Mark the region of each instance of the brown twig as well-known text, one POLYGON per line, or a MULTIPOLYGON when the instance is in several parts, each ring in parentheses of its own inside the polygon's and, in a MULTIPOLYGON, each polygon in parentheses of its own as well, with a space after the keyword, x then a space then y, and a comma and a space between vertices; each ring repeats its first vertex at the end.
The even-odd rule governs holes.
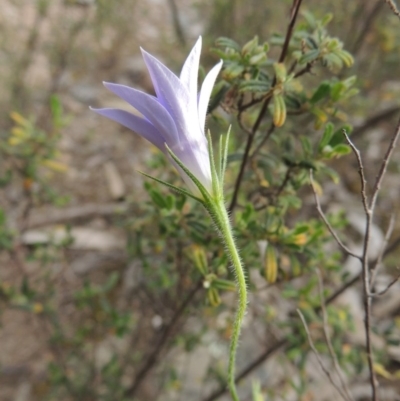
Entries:
POLYGON ((316 191, 314 187, 314 184, 312 170, 310 170, 310 179, 311 187, 313 192, 317 210, 321 218, 325 224, 329 231, 340 247, 347 254, 361 261, 361 255, 356 254, 349 249, 341 240, 338 235, 335 231, 326 217, 321 207, 320 201, 316 191))
POLYGON ((380 190, 381 184, 386 172, 389 161, 390 160, 397 143, 397 141, 400 135, 400 119, 396 128, 395 134, 392 137, 382 163, 377 177, 373 188, 371 200, 370 205, 370 209, 374 210, 375 208, 377 198, 380 190))
POLYGON ((400 18, 400 12, 395 3, 394 0, 384 0, 389 6, 394 14, 398 17, 400 18))
POLYGON ((368 258, 373 215, 374 209, 371 209, 368 200, 366 190, 366 179, 364 173, 364 168, 361 156, 359 151, 349 138, 345 130, 342 131, 355 156, 357 161, 361 184, 361 196, 366 218, 366 225, 363 243, 363 249, 361 261, 362 267, 362 277, 365 315, 364 320, 366 343, 366 349, 369 371, 372 394, 372 400, 377 401, 377 380, 374 368, 373 355, 373 350, 371 338, 371 300, 370 279, 369 258, 368 258))
POLYGON ((316 271, 318 279, 318 286, 320 299, 321 309, 323 321, 323 328, 325 340, 337 375, 344 393, 345 393, 347 401, 353 401, 353 398, 349 390, 345 381, 343 372, 341 368, 336 354, 333 347, 330 336, 329 331, 328 318, 328 314, 326 310, 326 306, 324 296, 324 292, 322 276, 320 270, 317 269, 316 271))
POLYGON ((133 397, 148 374, 158 360, 159 357, 162 350, 170 337, 170 335, 183 314, 188 306, 192 301, 199 290, 202 288, 203 280, 199 280, 184 300, 180 306, 175 312, 169 323, 165 328, 159 340, 151 353, 142 367, 137 374, 131 386, 125 390, 125 396, 133 397))
MULTIPOLYGON (((231 202, 228 209, 231 214, 237 203, 237 199, 241 184, 243 180, 244 173, 249 157, 251 148, 256 134, 267 110, 272 97, 267 97, 264 101, 260 111, 249 135, 248 135, 244 153, 239 171, 235 184, 231 202)), ((289 46, 290 41, 297 18, 302 1, 303 0, 293 0, 293 5, 292 3, 290 18, 286 33, 283 47, 279 58, 279 62, 283 62, 285 60, 289 46)), ((271 86, 272 88, 276 83, 276 77, 275 76, 271 86)), ((266 136, 270 137, 270 134, 266 136)))
POLYGON ((377 200, 383 179, 386 173, 388 164, 394 151, 400 132, 400 119, 394 133, 391 139, 380 168, 371 194, 371 198, 369 202, 366 191, 366 181, 362 159, 359 151, 350 139, 345 131, 343 132, 348 143, 356 157, 358 166, 361 184, 361 196, 366 218, 366 225, 363 246, 363 252, 361 261, 362 265, 362 276, 364 300, 365 320, 366 349, 370 376, 370 380, 372 392, 372 400, 377 401, 377 378, 374 370, 373 353, 371 338, 371 306, 373 294, 371 292, 371 285, 375 275, 371 274, 368 257, 370 245, 370 239, 373 220, 377 200))
POLYGON ((371 277, 370 281, 371 285, 371 288, 373 288, 375 280, 381 264, 384 253, 386 249, 388 243, 391 237, 394 227, 395 220, 393 214, 390 219, 389 225, 385 235, 385 237, 376 261, 371 269, 371 277))
POLYGON ((371 294, 372 298, 373 297, 381 296, 387 293, 387 292, 393 285, 399 281, 400 277, 400 275, 399 275, 389 283, 385 289, 377 293, 371 294))
POLYGON ((335 389, 345 401, 348 401, 352 399, 350 397, 349 399, 340 387, 335 381, 331 373, 325 366, 320 356, 320 355, 315 346, 310 332, 303 314, 302 313, 298 308, 297 311, 302 322, 307 335, 308 341, 311 348, 317 359, 319 365, 323 372, 329 380, 332 385, 335 389))
POLYGON ((383 121, 386 121, 398 114, 400 110, 399 106, 393 106, 395 107, 388 108, 374 115, 366 120, 359 126, 354 128, 351 135, 353 141, 361 136, 369 129, 383 121))

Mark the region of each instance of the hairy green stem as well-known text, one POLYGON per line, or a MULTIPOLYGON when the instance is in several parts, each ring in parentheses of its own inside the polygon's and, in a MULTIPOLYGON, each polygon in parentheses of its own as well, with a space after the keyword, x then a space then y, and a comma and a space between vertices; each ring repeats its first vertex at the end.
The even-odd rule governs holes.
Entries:
POLYGON ((233 327, 233 331, 231 339, 229 355, 228 376, 228 385, 233 401, 239 401, 235 383, 235 366, 236 356, 240 334, 242 323, 246 312, 247 302, 247 293, 246 280, 239 254, 235 243, 227 210, 222 199, 210 205, 207 208, 215 223, 221 235, 234 270, 238 292, 239 299, 237 311, 233 327))

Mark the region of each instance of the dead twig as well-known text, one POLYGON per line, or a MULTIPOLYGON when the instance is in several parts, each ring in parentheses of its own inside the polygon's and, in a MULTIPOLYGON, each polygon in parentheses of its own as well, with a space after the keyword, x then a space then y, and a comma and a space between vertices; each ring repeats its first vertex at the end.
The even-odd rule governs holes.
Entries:
POLYGON ((299 309, 297 309, 297 313, 298 313, 302 322, 307 335, 308 341, 311 348, 317 359, 319 365, 322 370, 332 385, 336 390, 339 394, 343 400, 348 401, 352 399, 347 397, 347 396, 340 387, 335 381, 331 373, 325 366, 320 356, 320 355, 315 346, 310 332, 305 319, 302 313, 299 309))
POLYGON ((150 371, 159 359, 161 352, 168 341, 172 332, 187 308, 193 300, 198 291, 202 288, 203 280, 199 280, 192 289, 175 312, 169 323, 164 330, 153 350, 137 374, 132 384, 125 392, 125 396, 133 397, 150 371))
POLYGON ((373 266, 371 269, 371 287, 375 286, 374 285, 375 280, 384 255, 385 250, 393 232, 395 220, 393 214, 390 219, 389 225, 387 230, 385 236, 381 249, 376 260, 373 264, 373 266))
POLYGON ((328 315, 326 308, 324 296, 324 292, 322 276, 320 270, 317 269, 316 271, 318 279, 318 286, 320 299, 321 309, 323 321, 323 328, 325 340, 329 351, 329 353, 333 362, 334 368, 339 379, 341 387, 346 396, 346 401, 354 401, 345 381, 343 372, 341 368, 336 354, 333 348, 329 332, 328 315))
POLYGON ((349 249, 341 240, 338 235, 335 231, 326 217, 321 207, 321 206, 318 195, 317 194, 314 187, 313 177, 312 170, 310 170, 310 179, 311 187, 313 192, 317 210, 321 218, 325 224, 331 234, 334 238, 338 244, 346 254, 360 260, 361 262, 361 255, 356 254, 349 249))
POLYGON ((364 172, 364 168, 360 152, 352 142, 348 136, 345 130, 342 131, 355 156, 357 161, 361 184, 361 198, 366 217, 366 224, 363 245, 363 250, 361 262, 362 266, 362 277, 365 315, 364 320, 366 343, 366 351, 368 363, 371 388, 372 390, 372 400, 377 401, 377 380, 374 368, 373 351, 371 337, 371 305, 370 274, 368 254, 369 254, 370 239, 374 209, 372 209, 368 203, 368 200, 366 190, 366 180, 364 172))
POLYGON ((398 282, 400 278, 400 273, 398 276, 389 283, 385 289, 377 293, 371 294, 372 297, 375 297, 384 295, 394 284, 398 282))
MULTIPOLYGON (((272 96, 265 99, 257 118, 249 134, 248 135, 244 153, 238 175, 236 180, 232 197, 228 210, 231 214, 237 204, 237 200, 241 184, 243 180, 244 172, 247 164, 254 139, 259 128, 270 103, 272 96)), ((286 33, 283 47, 279 59, 280 63, 284 61, 287 55, 288 50, 293 31, 299 12, 303 0, 293 0, 290 14, 290 18, 286 33)), ((274 130, 275 126, 269 129, 266 135, 262 142, 263 144, 267 140, 274 130)), ((272 83, 271 87, 274 87, 276 83, 276 76, 272 83)))
POLYGON ((400 18, 400 12, 396 5, 394 0, 384 0, 389 6, 394 14, 398 17, 400 18))
POLYGON ((377 401, 377 380, 374 368, 372 343, 371 342, 371 304, 373 295, 371 292, 371 285, 377 275, 370 271, 368 256, 369 254, 371 231, 376 204, 382 182, 386 173, 388 164, 394 151, 400 132, 400 119, 395 131, 391 139, 380 168, 371 194, 371 198, 369 202, 366 191, 366 180, 364 170, 363 162, 359 151, 350 139, 344 130, 343 133, 356 158, 361 182, 361 196, 366 218, 366 226, 363 244, 362 267, 362 275, 364 302, 365 320, 366 349, 370 376, 370 380, 372 392, 372 400, 377 401))

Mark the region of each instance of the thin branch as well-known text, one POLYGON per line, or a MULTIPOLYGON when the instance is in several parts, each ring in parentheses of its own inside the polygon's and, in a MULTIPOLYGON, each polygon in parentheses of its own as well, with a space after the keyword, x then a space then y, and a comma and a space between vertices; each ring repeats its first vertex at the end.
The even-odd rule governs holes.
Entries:
POLYGON ((373 352, 371 337, 371 309, 372 299, 371 295, 370 284, 369 251, 371 232, 375 203, 373 203, 373 208, 369 207, 366 191, 366 180, 364 172, 364 168, 360 152, 356 146, 352 143, 345 130, 342 131, 347 141, 356 157, 357 161, 361 184, 361 196, 366 218, 366 224, 363 245, 363 250, 361 262, 362 266, 362 278, 364 302, 364 310, 365 314, 364 319, 365 334, 366 340, 366 351, 368 363, 370 381, 372 393, 372 401, 377 401, 377 377, 374 369, 373 352))
POLYGON ((199 280, 184 300, 180 306, 175 312, 169 323, 165 328, 158 342, 142 367, 137 374, 131 386, 125 390, 125 396, 133 397, 139 388, 141 384, 155 364, 157 362, 161 352, 168 340, 173 330, 188 306, 192 301, 199 290, 202 288, 203 280, 199 280))
POLYGON ((389 6, 394 14, 398 17, 400 18, 400 12, 395 3, 394 0, 384 0, 389 6))
POLYGON ((290 22, 289 23, 284 43, 281 54, 279 59, 279 63, 281 63, 285 60, 289 46, 293 31, 297 18, 302 1, 303 0, 294 0, 291 10, 290 22))
POLYGON ((335 370, 340 382, 342 388, 345 394, 348 401, 352 401, 354 400, 349 390, 345 381, 343 372, 341 368, 336 354, 333 347, 329 333, 328 326, 329 328, 328 319, 328 315, 325 304, 323 282, 321 272, 317 269, 316 271, 318 279, 318 286, 320 299, 321 309, 323 321, 323 329, 326 343, 328 347, 329 352, 333 362, 335 370))
POLYGON ((400 112, 400 108, 396 104, 396 106, 385 109, 365 120, 361 125, 354 128, 351 135, 353 141, 358 138, 362 136, 366 131, 375 126, 383 121, 387 121, 396 115, 400 112))
POLYGON ((321 218, 325 224, 329 231, 343 251, 347 254, 361 261, 361 255, 356 254, 349 249, 341 240, 335 231, 326 217, 321 207, 320 201, 318 196, 314 187, 314 184, 312 170, 310 170, 310 179, 311 187, 313 192, 317 210, 321 218))
POLYGON ((362 160, 361 155, 358 149, 350 139, 345 129, 342 130, 342 131, 345 138, 352 150, 356 158, 358 166, 358 171, 360 176, 361 184, 361 192, 362 202, 364 209, 364 210, 367 215, 370 214, 370 213, 366 191, 366 180, 365 176, 363 163, 362 160))
MULTIPOLYGON (((241 184, 243 180, 244 173, 249 157, 250 152, 255 136, 255 135, 259 128, 270 103, 272 97, 269 97, 264 100, 262 107, 247 139, 245 150, 237 178, 235 184, 234 190, 229 208, 228 209, 231 214, 237 204, 237 200, 241 184)), ((284 44, 279 58, 279 62, 283 62, 285 60, 288 50, 290 41, 297 18, 302 1, 303 0, 293 0, 291 9, 290 20, 286 32, 284 44)), ((275 76, 271 86, 274 87, 276 83, 276 77, 275 76)), ((267 134, 267 139, 273 131, 270 129, 267 134)))
POLYGON ((375 209, 376 202, 381 185, 383 179, 387 170, 387 167, 397 143, 397 141, 400 135, 400 119, 399 120, 395 132, 391 139, 390 143, 385 155, 377 177, 375 183, 372 193, 370 205, 370 209, 373 210, 375 209))
POLYGON ((302 313, 299 309, 297 309, 297 313, 298 313, 302 322, 307 335, 309 344, 317 359, 319 365, 326 376, 329 380, 332 385, 343 399, 346 401, 349 401, 349 399, 343 391, 337 384, 332 376, 330 371, 326 368, 320 356, 320 355, 315 346, 310 332, 308 328, 307 323, 302 313))
POLYGON ((392 215, 390 219, 389 225, 385 235, 384 240, 377 258, 372 267, 371 270, 370 284, 371 288, 374 286, 374 283, 382 261, 383 256, 390 238, 393 232, 395 220, 394 215, 392 215))
POLYGON ((384 295, 394 284, 398 282, 400 278, 400 273, 396 278, 391 281, 385 289, 377 293, 373 294, 371 294, 371 297, 375 297, 384 295))
POLYGON ((272 122, 270 126, 270 127, 263 138, 252 153, 250 157, 250 159, 253 159, 255 156, 261 149, 275 130, 275 126, 272 122))

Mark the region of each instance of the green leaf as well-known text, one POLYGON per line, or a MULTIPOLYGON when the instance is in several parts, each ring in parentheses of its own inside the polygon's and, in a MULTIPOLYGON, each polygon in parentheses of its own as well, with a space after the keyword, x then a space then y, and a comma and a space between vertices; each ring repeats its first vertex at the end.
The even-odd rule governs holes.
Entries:
POLYGON ((249 64, 254 65, 260 64, 267 59, 267 55, 264 53, 260 53, 252 56, 249 60, 249 64))
POLYGON ((242 49, 242 54, 251 53, 255 52, 254 51, 258 46, 258 36, 255 36, 255 37, 245 44, 242 49))
POLYGON ((161 193, 154 189, 149 190, 149 194, 152 200, 158 207, 162 209, 166 208, 167 205, 165 199, 161 193))
POLYGON ((339 56, 334 53, 329 53, 323 57, 323 61, 326 62, 329 68, 335 68, 339 69, 343 68, 343 61, 339 56))
POLYGON ((222 279, 215 278, 214 280, 213 278, 211 285, 215 288, 225 291, 236 291, 236 285, 234 281, 233 281, 222 279))
POLYGON ((345 144, 337 144, 332 150, 332 151, 334 154, 335 155, 340 156, 348 154, 351 152, 351 149, 349 145, 345 144))
POLYGON ((310 50, 303 54, 298 61, 298 62, 300 65, 305 64, 307 64, 315 60, 319 57, 320 53, 320 50, 318 49, 312 49, 314 50, 310 50))
POLYGON ((230 48, 235 50, 239 52, 241 51, 241 49, 238 43, 231 39, 226 37, 219 37, 215 42, 217 46, 221 47, 230 48))
POLYGON ((325 98, 326 98, 330 95, 331 89, 331 85, 327 82, 322 82, 312 96, 310 100, 311 103, 314 104, 325 98))
POLYGON ((321 26, 325 26, 328 25, 333 18, 333 14, 331 13, 329 13, 325 15, 320 21, 321 26))
POLYGON ((267 92, 271 89, 271 85, 269 81, 263 81, 254 79, 250 79, 250 80, 241 81, 239 85, 239 91, 242 92, 267 92))
POLYGON ((343 130, 344 130, 349 134, 351 133, 353 129, 352 126, 348 125, 344 125, 337 130, 335 131, 329 144, 332 147, 334 147, 338 144, 342 143, 346 140, 345 139, 343 135, 343 130))
POLYGON ((334 127, 332 123, 328 122, 325 127, 325 129, 321 140, 318 147, 320 151, 326 147, 330 142, 333 136, 334 131, 334 127))

